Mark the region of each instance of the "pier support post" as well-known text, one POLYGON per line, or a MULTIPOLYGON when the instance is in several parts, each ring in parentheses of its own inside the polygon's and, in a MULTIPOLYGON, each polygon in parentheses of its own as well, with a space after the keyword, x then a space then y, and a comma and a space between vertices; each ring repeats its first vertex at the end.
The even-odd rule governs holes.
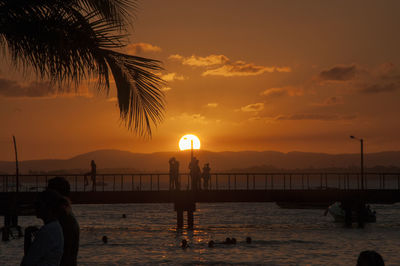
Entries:
POLYGON ((6 226, 5 225, 2 229, 2 241, 9 241, 9 228, 6 226))
POLYGON ((4 226, 2 228, 2 241, 9 241, 9 233, 10 235, 9 229, 11 225, 11 216, 9 215, 4 215, 4 226))
POLYGON ((343 202, 342 201, 342 205, 345 213, 345 226, 348 227, 352 227, 352 203, 347 201, 343 202))
POLYGON ((187 210, 187 225, 189 229, 193 229, 194 227, 194 216, 193 214, 196 208, 196 206, 192 192, 174 191, 174 208, 177 213, 177 228, 179 229, 183 228, 184 221, 183 220, 183 212, 187 210))
POLYGON ((194 217, 193 210, 188 210, 187 213, 187 219, 188 227, 189 229, 193 229, 194 227, 194 217))
POLYGON ((366 204, 363 202, 358 202, 357 205, 356 211, 357 215, 357 219, 358 227, 360 228, 364 228, 367 217, 366 204))
POLYGON ((184 219, 183 216, 183 209, 178 209, 176 210, 177 214, 177 227, 178 229, 182 229, 183 227, 183 222, 184 224, 183 219, 184 219))

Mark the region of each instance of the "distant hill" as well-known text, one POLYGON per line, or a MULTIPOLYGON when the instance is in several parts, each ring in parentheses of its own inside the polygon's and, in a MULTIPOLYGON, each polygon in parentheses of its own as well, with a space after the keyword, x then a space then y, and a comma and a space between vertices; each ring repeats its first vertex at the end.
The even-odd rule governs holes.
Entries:
MULTIPOLYGON (((333 154, 298 152, 283 153, 274 151, 264 151, 260 152, 254 151, 224 152, 196 151, 195 155, 200 161, 201 166, 208 161, 213 171, 252 171, 256 172, 269 171, 304 169, 334 169, 339 168, 354 169, 358 169, 360 159, 359 154, 333 154)), ((148 154, 132 153, 127 151, 113 150, 100 150, 78 155, 66 160, 57 159, 31 160, 20 162, 20 170, 22 173, 35 172, 56 172, 60 173, 67 172, 81 173, 89 171, 91 159, 95 160, 99 172, 164 172, 168 171, 168 161, 170 157, 175 156, 181 163, 181 172, 186 171, 190 156, 190 151, 180 152, 161 152, 148 154)), ((365 155, 365 167, 379 169, 396 169, 400 168, 400 151, 388 151, 390 152, 369 153, 365 155)), ((0 172, 9 173, 15 173, 15 162, 5 161, 0 161, 0 172)))

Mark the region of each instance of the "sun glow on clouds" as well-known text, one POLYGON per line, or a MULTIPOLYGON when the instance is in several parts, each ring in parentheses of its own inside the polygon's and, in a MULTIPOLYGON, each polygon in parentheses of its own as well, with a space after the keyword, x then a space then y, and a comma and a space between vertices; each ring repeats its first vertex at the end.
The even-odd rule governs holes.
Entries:
POLYGON ((241 110, 244 112, 258 112, 263 110, 264 108, 264 103, 253 103, 255 104, 251 104, 241 107, 241 110))
POLYGON ((160 91, 166 92, 172 90, 172 88, 170 87, 164 87, 160 89, 162 90, 160 91))
POLYGON ((229 61, 229 60, 226 56, 222 55, 214 55, 214 54, 204 57, 193 55, 189 57, 184 57, 178 54, 174 54, 176 55, 172 55, 168 58, 173 59, 175 59, 181 61, 183 65, 185 65, 203 67, 223 64, 229 61))
POLYGON ((136 43, 132 44, 129 44, 126 48, 129 54, 133 54, 134 55, 139 54, 143 52, 161 52, 161 48, 157 46, 147 43, 136 43))
POLYGON ((304 95, 304 91, 302 88, 288 87, 284 87, 280 88, 270 88, 266 89, 262 92, 261 93, 262 96, 270 97, 274 97, 285 96, 285 95, 290 96, 302 96, 304 95))
POLYGON ((218 103, 208 103, 206 106, 210 108, 214 108, 218 107, 218 103))
POLYGON ((210 68, 203 72, 201 76, 222 76, 226 77, 241 76, 253 76, 260 75, 267 72, 269 73, 278 72, 291 72, 291 68, 289 67, 267 66, 257 65, 253 63, 248 63, 244 61, 231 61, 227 56, 223 55, 211 55, 204 57, 193 55, 189 57, 185 57, 177 54, 171 56, 168 58, 175 60, 181 61, 182 65, 186 65, 200 67, 205 67, 210 68))
POLYGON ((161 75, 161 78, 166 81, 169 82, 177 80, 181 81, 186 79, 183 75, 179 75, 176 73, 169 73, 167 74, 161 75))

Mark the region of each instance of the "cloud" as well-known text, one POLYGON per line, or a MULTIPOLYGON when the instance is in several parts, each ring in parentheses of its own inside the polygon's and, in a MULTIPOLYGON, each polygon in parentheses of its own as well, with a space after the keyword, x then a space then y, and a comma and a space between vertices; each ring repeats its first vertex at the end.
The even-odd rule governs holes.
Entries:
POLYGON ((166 92, 172 90, 172 88, 170 87, 164 87, 160 89, 162 90, 160 91, 166 92))
POLYGON ((160 52, 161 50, 161 48, 157 46, 147 43, 137 43, 133 44, 129 44, 126 48, 127 52, 134 55, 140 54, 143 52, 160 52))
POLYGON ((167 74, 161 75, 161 78, 166 81, 170 82, 172 81, 179 80, 179 81, 187 79, 182 75, 178 75, 177 73, 169 73, 167 74))
POLYGON ((107 102, 117 102, 118 100, 118 98, 116 97, 111 97, 107 99, 107 102))
POLYGON ((193 55, 189 57, 185 57, 177 54, 171 56, 168 58, 175 60, 181 61, 182 65, 186 65, 200 67, 204 67, 209 68, 201 74, 204 76, 222 76, 226 77, 241 76, 251 76, 260 75, 267 72, 269 73, 276 72, 292 72, 290 67, 267 66, 257 65, 252 63, 248 63, 243 61, 231 61, 227 56, 223 55, 216 55, 214 54, 204 57, 193 55))
POLYGON ((208 103, 206 106, 210 108, 214 108, 218 107, 218 103, 208 103))
POLYGON ((189 122, 203 124, 207 124, 208 122, 206 119, 206 117, 200 114, 194 114, 182 113, 181 115, 169 117, 171 118, 169 119, 174 121, 177 120, 182 121, 186 123, 189 122))
POLYGON ((304 90, 299 88, 291 87, 284 87, 280 88, 269 88, 261 92, 260 95, 268 97, 272 97, 289 96, 300 96, 304 95, 304 90))
POLYGON ((182 60, 183 58, 184 57, 178 54, 173 54, 175 55, 171 55, 170 54, 169 59, 176 60, 182 60))
POLYGON ((319 78, 326 81, 346 81, 354 79, 358 71, 356 65, 351 65, 349 66, 336 66, 328 70, 325 70, 321 72, 320 71, 319 78))
POLYGON ((48 82, 40 81, 36 81, 25 84, 20 83, 14 80, 7 79, 0 76, 0 96, 7 97, 47 97, 56 95, 57 89, 48 82))
POLYGON ((214 55, 214 54, 204 57, 193 55, 189 57, 184 57, 180 55, 174 54, 176 55, 172 55, 168 58, 173 59, 180 60, 184 66, 185 65, 203 67, 218 65, 224 64, 230 60, 225 56, 223 55, 214 55))
POLYGON ((344 103, 343 98, 340 96, 331 96, 333 97, 326 98, 323 102, 319 103, 316 103, 312 105, 321 106, 330 106, 342 104, 344 103))
POLYGON ((366 93, 373 94, 377 93, 392 92, 398 90, 400 87, 400 83, 386 83, 384 84, 376 84, 365 86, 362 90, 361 88, 361 92, 366 93))
POLYGON ((258 112, 263 110, 264 108, 264 103, 253 103, 255 104, 251 104, 241 107, 241 111, 246 112, 258 112))
POLYGON ((311 113, 300 113, 300 114, 280 115, 276 116, 274 120, 315 120, 328 121, 347 120, 351 120, 356 118, 356 116, 354 115, 347 115, 331 114, 311 113))
POLYGON ((269 88, 260 93, 264 96, 271 97, 282 96, 287 94, 287 91, 283 88, 269 88))
POLYGON ((206 70, 206 71, 202 73, 202 76, 210 76, 208 75, 217 76, 231 77, 236 76, 251 76, 260 75, 266 72, 272 73, 273 72, 290 72, 291 70, 290 68, 270 67, 261 66, 250 63, 248 63, 241 61, 235 61, 237 62, 227 64, 215 69, 206 70))

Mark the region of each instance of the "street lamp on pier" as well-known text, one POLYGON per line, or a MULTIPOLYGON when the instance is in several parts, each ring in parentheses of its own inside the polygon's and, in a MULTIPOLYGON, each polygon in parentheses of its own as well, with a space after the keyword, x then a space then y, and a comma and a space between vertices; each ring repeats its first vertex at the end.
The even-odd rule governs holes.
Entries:
POLYGON ((352 139, 359 140, 360 142, 361 149, 360 153, 361 159, 360 157, 361 161, 361 189, 364 190, 364 174, 363 157, 363 140, 362 138, 358 138, 352 135, 349 137, 352 139))

